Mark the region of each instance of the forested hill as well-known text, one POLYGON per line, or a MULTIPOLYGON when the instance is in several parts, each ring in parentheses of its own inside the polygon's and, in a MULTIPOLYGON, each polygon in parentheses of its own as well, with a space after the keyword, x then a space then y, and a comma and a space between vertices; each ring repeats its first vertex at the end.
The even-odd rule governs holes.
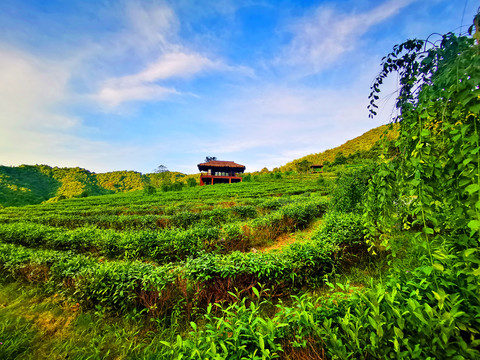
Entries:
POLYGON ((379 141, 385 133, 388 139, 395 139, 398 135, 396 126, 383 125, 376 128, 372 129, 361 135, 339 146, 320 153, 312 154, 303 157, 292 161, 279 168, 278 170, 283 172, 297 169, 297 164, 303 161, 307 161, 312 164, 317 164, 332 163, 337 155, 337 154, 341 153, 346 157, 351 157, 359 159, 370 158, 375 158, 380 152, 381 145, 380 145, 379 141))
MULTIPOLYGON (((133 171, 119 171, 97 174, 82 168, 66 168, 52 167, 45 165, 21 165, 17 167, 0 166, 0 206, 18 206, 41 203, 48 200, 53 201, 64 198, 89 196, 141 190, 147 185, 159 187, 166 183, 170 184, 179 181, 184 182, 191 177, 195 178, 199 175, 187 175, 176 172, 145 174, 133 171)), ((384 125, 373 129, 356 138, 348 141, 344 144, 321 153, 312 154, 288 163, 276 170, 283 171, 296 170, 298 163, 306 160, 311 163, 318 164, 334 161, 338 153, 342 153, 346 157, 353 157, 357 160, 376 157, 379 149, 379 140, 388 128, 384 125)), ((396 137, 396 131, 389 130, 388 138, 396 137)))
POLYGON ((163 181, 172 182, 185 177, 184 174, 173 172, 143 175, 134 171, 119 171, 97 174, 82 168, 61 168, 44 165, 21 165, 17 167, 0 166, 0 206, 19 206, 40 203, 47 200, 55 200, 73 197, 81 197, 139 190, 143 189, 147 183, 159 187, 163 181))

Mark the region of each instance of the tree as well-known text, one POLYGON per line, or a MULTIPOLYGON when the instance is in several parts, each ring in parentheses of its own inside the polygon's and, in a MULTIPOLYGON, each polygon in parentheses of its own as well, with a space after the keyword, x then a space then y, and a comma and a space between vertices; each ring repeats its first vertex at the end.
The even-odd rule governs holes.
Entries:
POLYGON ((215 161, 218 159, 214 156, 206 156, 205 161, 207 163, 211 161, 215 161))
POLYGON ((164 173, 169 171, 167 167, 163 165, 159 165, 154 171, 154 173, 164 173))
POLYGON ((334 161, 333 161, 332 165, 341 165, 346 164, 347 160, 348 159, 344 156, 343 152, 338 152, 335 157, 334 161))
POLYGON ((297 172, 302 173, 307 173, 309 170, 312 164, 311 162, 305 159, 301 161, 296 163, 295 165, 297 172))

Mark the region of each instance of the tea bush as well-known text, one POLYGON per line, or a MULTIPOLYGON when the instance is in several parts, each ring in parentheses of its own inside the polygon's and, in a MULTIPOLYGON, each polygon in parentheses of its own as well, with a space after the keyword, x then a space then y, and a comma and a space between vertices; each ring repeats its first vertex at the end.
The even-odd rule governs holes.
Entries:
POLYGON ((348 170, 341 173, 337 180, 337 184, 332 195, 331 205, 332 209, 336 211, 347 212, 360 211, 367 191, 368 181, 374 171, 373 166, 364 166, 352 170, 348 170))
POLYGON ((326 213, 322 227, 311 237, 314 239, 321 239, 326 238, 330 239, 339 245, 351 245, 364 244, 364 234, 366 229, 364 225, 364 220, 362 214, 354 213, 345 213, 336 211, 332 211, 326 213))

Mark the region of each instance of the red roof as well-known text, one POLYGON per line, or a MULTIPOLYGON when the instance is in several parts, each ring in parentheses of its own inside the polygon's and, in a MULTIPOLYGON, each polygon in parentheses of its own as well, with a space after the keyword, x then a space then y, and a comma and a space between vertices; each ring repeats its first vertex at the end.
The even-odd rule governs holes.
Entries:
POLYGON ((245 166, 240 164, 238 164, 233 161, 225 161, 213 160, 208 162, 199 164, 198 165, 199 169, 201 167, 221 167, 236 168, 240 168, 245 169, 245 166))

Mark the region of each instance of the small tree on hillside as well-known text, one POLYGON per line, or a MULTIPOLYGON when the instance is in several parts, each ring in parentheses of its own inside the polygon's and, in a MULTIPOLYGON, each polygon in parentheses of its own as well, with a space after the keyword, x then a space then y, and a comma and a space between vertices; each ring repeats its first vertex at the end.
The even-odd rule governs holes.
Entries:
POLYGON ((302 173, 307 173, 309 170, 312 164, 311 162, 305 159, 301 161, 295 164, 295 165, 297 172, 302 173))
POLYGON ((163 165, 159 165, 154 171, 154 173, 163 173, 168 172, 168 168, 167 167, 163 165))
POLYGON ((348 159, 344 156, 343 152, 338 152, 335 157, 334 161, 333 161, 332 165, 339 165, 346 164, 347 160, 348 159))
POLYGON ((205 160, 206 164, 208 162, 217 160, 218 159, 214 156, 206 156, 205 160))

